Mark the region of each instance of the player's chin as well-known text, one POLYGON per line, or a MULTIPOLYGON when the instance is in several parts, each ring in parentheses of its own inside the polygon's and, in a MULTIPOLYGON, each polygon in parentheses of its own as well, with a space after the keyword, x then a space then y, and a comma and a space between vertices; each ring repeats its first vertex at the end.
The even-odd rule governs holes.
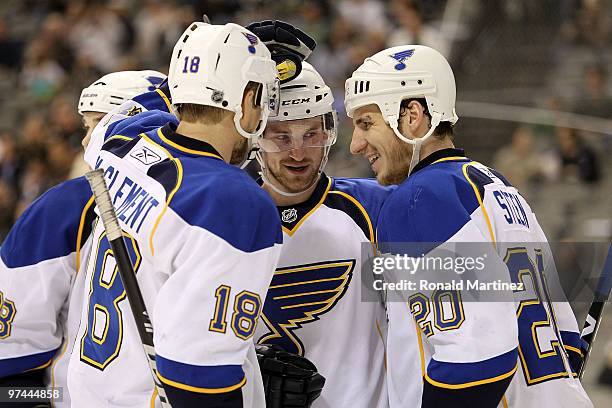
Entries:
POLYGON ((316 180, 316 172, 311 172, 304 174, 298 174, 290 173, 286 172, 282 180, 284 186, 287 191, 294 193, 302 192, 312 186, 316 180))

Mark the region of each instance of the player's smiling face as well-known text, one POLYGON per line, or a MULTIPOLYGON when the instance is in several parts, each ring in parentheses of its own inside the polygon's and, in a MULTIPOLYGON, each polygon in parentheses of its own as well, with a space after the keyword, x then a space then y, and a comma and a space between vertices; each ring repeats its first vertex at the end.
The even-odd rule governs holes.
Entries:
POLYGON ((408 172, 412 149, 411 145, 401 141, 385 121, 377 105, 372 104, 356 109, 353 116, 354 130, 350 147, 351 153, 364 156, 368 161, 379 183, 383 185, 399 184, 405 179, 408 172))
POLYGON ((290 149, 278 152, 264 152, 262 156, 271 179, 277 183, 285 191, 291 193, 299 193, 309 188, 315 183, 318 176, 318 172, 324 153, 324 147, 304 147, 316 138, 328 137, 323 132, 321 118, 316 118, 279 122, 268 122, 264 135, 264 139, 275 140, 277 144, 285 145, 287 143, 291 144, 290 149))
POLYGON ((86 132, 81 144, 82 144, 83 148, 86 148, 90 140, 92 132, 95 127, 98 123, 106 114, 99 112, 84 112, 82 116, 83 127, 86 132))

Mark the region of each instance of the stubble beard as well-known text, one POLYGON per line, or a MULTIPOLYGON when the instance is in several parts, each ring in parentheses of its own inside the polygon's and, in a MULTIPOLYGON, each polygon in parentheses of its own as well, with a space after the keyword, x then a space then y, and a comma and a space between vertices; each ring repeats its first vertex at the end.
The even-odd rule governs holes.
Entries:
POLYGON ((231 156, 230 160, 230 164, 235 165, 241 165, 246 159, 249 152, 249 144, 247 139, 243 137, 240 137, 240 141, 234 145, 231 156))
POLYGON ((394 137, 385 154, 385 168, 377 175, 377 179, 380 184, 385 186, 401 184, 408 176, 411 158, 413 150, 412 146, 394 137))
POLYGON ((308 189, 315 183, 318 176, 318 167, 314 168, 311 164, 311 170, 308 174, 301 176, 284 175, 280 167, 282 164, 278 162, 279 168, 275 169, 267 165, 267 169, 270 174, 284 190, 290 193, 299 193, 308 189))

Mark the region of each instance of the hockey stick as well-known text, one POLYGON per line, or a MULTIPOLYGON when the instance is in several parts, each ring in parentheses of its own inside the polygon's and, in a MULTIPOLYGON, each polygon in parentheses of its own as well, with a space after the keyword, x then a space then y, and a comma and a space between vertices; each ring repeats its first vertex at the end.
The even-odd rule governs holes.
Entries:
POLYGON ((582 329, 581 337, 583 344, 586 343, 586 347, 584 351, 584 357, 578 373, 580 379, 583 377, 587 361, 592 349, 595 338, 603 316, 603 311, 612 289, 612 245, 608 248, 608 253, 595 292, 594 298, 587 315, 583 330, 582 329))
POLYGON ((100 168, 89 172, 85 175, 92 189, 100 214, 117 266, 140 337, 152 374, 155 385, 162 407, 171 408, 162 384, 157 375, 153 337, 153 329, 136 277, 128 251, 123 238, 123 234, 113 207, 107 185, 104 179, 104 172, 100 168))

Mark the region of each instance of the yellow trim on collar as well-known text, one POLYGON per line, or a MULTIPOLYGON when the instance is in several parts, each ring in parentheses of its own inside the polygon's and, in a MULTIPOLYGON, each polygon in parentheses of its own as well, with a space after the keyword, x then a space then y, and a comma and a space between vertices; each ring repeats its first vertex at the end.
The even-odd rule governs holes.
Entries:
POLYGON ((437 160, 430 164, 433 164, 441 162, 449 161, 464 160, 468 160, 468 158, 467 157, 459 156, 450 156, 452 157, 448 157, 442 158, 437 160))
POLYGON ((327 196, 332 184, 332 179, 328 176, 328 183, 326 188, 319 202, 307 213, 303 216, 300 220, 291 230, 283 226, 282 225, 282 230, 290 236, 292 236, 297 230, 313 212, 321 206, 327 196))
POLYGON ((191 154, 197 155, 217 158, 223 160, 221 156, 213 153, 200 151, 192 149, 186 148, 166 138, 160 128, 158 128, 157 133, 161 140, 165 143, 180 151, 191 154))

